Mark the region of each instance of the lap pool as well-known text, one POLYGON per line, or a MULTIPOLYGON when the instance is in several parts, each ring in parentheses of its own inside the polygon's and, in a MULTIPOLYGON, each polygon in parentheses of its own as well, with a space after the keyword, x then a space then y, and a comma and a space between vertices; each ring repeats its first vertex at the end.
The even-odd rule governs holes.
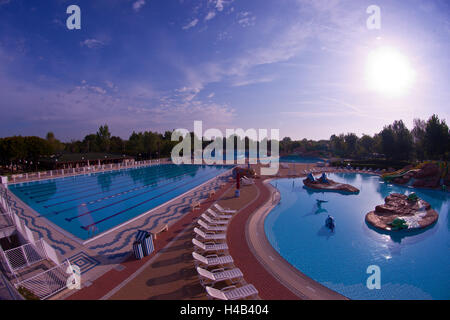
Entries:
POLYGON ((233 168, 229 166, 179 165, 169 164, 91 174, 40 181, 10 185, 8 189, 31 208, 38 213, 40 218, 46 218, 54 224, 80 239, 85 240, 115 227, 152 209, 172 199, 233 168))
POLYGON ((337 173, 328 175, 335 181, 352 184, 362 191, 357 195, 346 195, 329 192, 314 192, 304 188, 302 179, 281 179, 270 181, 281 193, 281 203, 272 210, 266 218, 264 224, 266 236, 273 247, 286 261, 305 274, 323 285, 352 299, 450 299, 450 245, 449 194, 439 191, 415 189, 384 183, 379 177, 365 174, 343 173, 337 173), (429 203, 440 214, 437 223, 424 230, 413 232, 401 231, 397 233, 389 234, 376 231, 365 222, 365 214, 374 209, 376 205, 384 203, 384 198, 391 193, 396 192, 406 194, 413 192, 429 203), (370 265, 378 265, 381 271, 381 289, 368 289, 366 283, 370 274, 365 272, 370 265), (328 213, 335 218, 336 228, 333 234, 324 225, 328 213), (329 201, 318 206, 316 199, 329 201))

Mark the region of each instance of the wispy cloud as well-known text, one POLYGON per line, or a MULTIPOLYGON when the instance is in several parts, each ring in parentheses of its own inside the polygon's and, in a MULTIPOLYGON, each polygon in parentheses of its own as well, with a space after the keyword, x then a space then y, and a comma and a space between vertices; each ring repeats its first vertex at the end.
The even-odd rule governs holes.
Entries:
POLYGON ((208 21, 212 19, 216 16, 216 12, 215 11, 212 11, 208 12, 208 13, 205 18, 205 21, 208 21))
POLYGON ((218 11, 223 11, 224 7, 224 5, 225 1, 223 0, 217 0, 216 3, 216 7, 218 11))
POLYGON ((196 26, 199 21, 197 18, 195 19, 186 25, 181 28, 184 30, 186 30, 196 26))
POLYGON ((261 78, 253 79, 241 80, 235 81, 232 85, 232 86, 237 87, 245 86, 254 84, 263 83, 268 83, 273 81, 275 79, 272 77, 265 77, 261 78))
POLYGON ((132 9, 136 11, 136 12, 140 10, 145 4, 145 0, 138 0, 134 2, 132 6, 134 8, 132 9))
POLYGON ((83 48, 83 46, 87 47, 91 49, 100 48, 104 46, 106 44, 102 41, 97 39, 87 39, 81 42, 80 43, 80 44, 83 48))
POLYGON ((247 27, 255 25, 256 17, 254 16, 249 12, 239 12, 237 15, 239 25, 240 25, 243 27, 247 27))

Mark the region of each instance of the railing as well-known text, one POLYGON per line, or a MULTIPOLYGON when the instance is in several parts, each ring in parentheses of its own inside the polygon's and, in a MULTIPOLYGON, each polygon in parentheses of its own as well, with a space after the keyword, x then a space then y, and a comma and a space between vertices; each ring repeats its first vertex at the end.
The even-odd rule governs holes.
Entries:
POLYGON ((67 260, 61 264, 54 267, 39 274, 22 281, 17 282, 14 286, 18 289, 21 287, 25 288, 36 295, 42 300, 46 299, 67 288, 67 280, 71 274, 67 272, 70 268, 70 264, 67 260))
POLYGON ((71 263, 67 261, 60 265, 58 256, 55 250, 43 239, 35 240, 32 232, 21 220, 17 214, 12 211, 6 196, 7 189, 0 183, 0 207, 5 213, 1 216, 5 216, 21 235, 28 243, 21 246, 4 251, 0 248, 0 261, 13 276, 17 276, 16 272, 44 260, 51 260, 56 266, 39 274, 16 283, 14 287, 18 288, 23 287, 32 292, 41 299, 45 299, 66 288, 66 283, 69 276, 66 272, 71 263))
POLYGON ((28 243, 18 247, 11 249, 3 251, 4 258, 6 259, 7 265, 12 273, 16 273, 17 271, 30 266, 36 263, 46 259, 46 254, 42 238, 34 243, 28 243))
POLYGON ((133 161, 121 163, 117 163, 100 165, 94 165, 75 168, 59 169, 32 173, 16 174, 9 177, 9 181, 14 183, 19 182, 33 181, 35 180, 48 179, 53 177, 72 176, 72 175, 89 173, 100 172, 115 170, 138 167, 152 165, 156 165, 169 162, 169 157, 164 159, 149 160, 139 161, 133 161))

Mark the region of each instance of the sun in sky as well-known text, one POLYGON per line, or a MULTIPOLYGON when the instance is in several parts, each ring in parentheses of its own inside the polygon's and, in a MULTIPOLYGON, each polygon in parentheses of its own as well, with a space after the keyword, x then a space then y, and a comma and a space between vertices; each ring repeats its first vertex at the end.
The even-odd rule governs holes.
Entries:
POLYGON ((369 53, 367 64, 367 75, 369 88, 387 96, 399 96, 407 93, 414 81, 415 73, 410 64, 407 57, 394 48, 388 47, 380 47, 369 53))

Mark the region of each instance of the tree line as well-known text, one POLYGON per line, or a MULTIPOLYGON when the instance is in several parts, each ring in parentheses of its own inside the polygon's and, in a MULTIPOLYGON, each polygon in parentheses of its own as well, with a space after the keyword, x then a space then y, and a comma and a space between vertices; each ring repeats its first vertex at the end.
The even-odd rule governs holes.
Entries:
MULTIPOLYGON (((382 131, 372 136, 364 134, 360 137, 353 133, 332 135, 329 140, 322 140, 316 141, 303 139, 295 141, 287 137, 280 141, 280 154, 303 153, 315 153, 327 157, 354 158, 358 159, 379 157, 391 160, 448 160, 450 156, 450 140, 449 129, 444 119, 439 119, 438 115, 433 115, 427 121, 415 118, 413 130, 409 130, 401 120, 395 121, 391 124, 384 127, 382 131)), ((86 135, 83 140, 74 140, 65 143, 58 140, 52 132, 48 133, 45 139, 34 136, 17 136, 0 138, 0 161, 1 165, 19 164, 23 167, 36 166, 40 158, 65 153, 83 153, 100 152, 132 156, 139 160, 165 157, 169 157, 172 149, 179 141, 171 141, 172 131, 161 133, 151 131, 133 132, 127 140, 112 135, 106 124, 99 128, 96 133, 86 135)), ((232 137, 224 138, 224 149, 226 145, 226 140, 235 139, 235 150, 241 137, 232 137)), ((251 141, 246 137, 244 141, 246 151, 251 141)), ((203 148, 211 142, 202 140, 201 144, 203 148)), ((191 133, 192 147, 195 139, 200 139, 191 133)), ((270 140, 267 148, 270 150, 270 140)))
POLYGON ((344 158, 363 159, 374 158, 384 158, 388 160, 444 160, 448 160, 450 156, 450 139, 449 128, 444 119, 441 120, 437 115, 433 115, 427 121, 419 119, 414 119, 414 126, 411 131, 407 128, 402 120, 396 120, 391 124, 386 126, 378 133, 372 136, 364 134, 359 138, 355 133, 339 134, 340 135, 333 134, 329 140, 315 141, 302 140, 298 141, 293 141, 289 138, 284 138, 280 143, 280 151, 286 153, 292 153, 296 150, 309 151, 318 151, 324 156, 332 156, 344 158))

